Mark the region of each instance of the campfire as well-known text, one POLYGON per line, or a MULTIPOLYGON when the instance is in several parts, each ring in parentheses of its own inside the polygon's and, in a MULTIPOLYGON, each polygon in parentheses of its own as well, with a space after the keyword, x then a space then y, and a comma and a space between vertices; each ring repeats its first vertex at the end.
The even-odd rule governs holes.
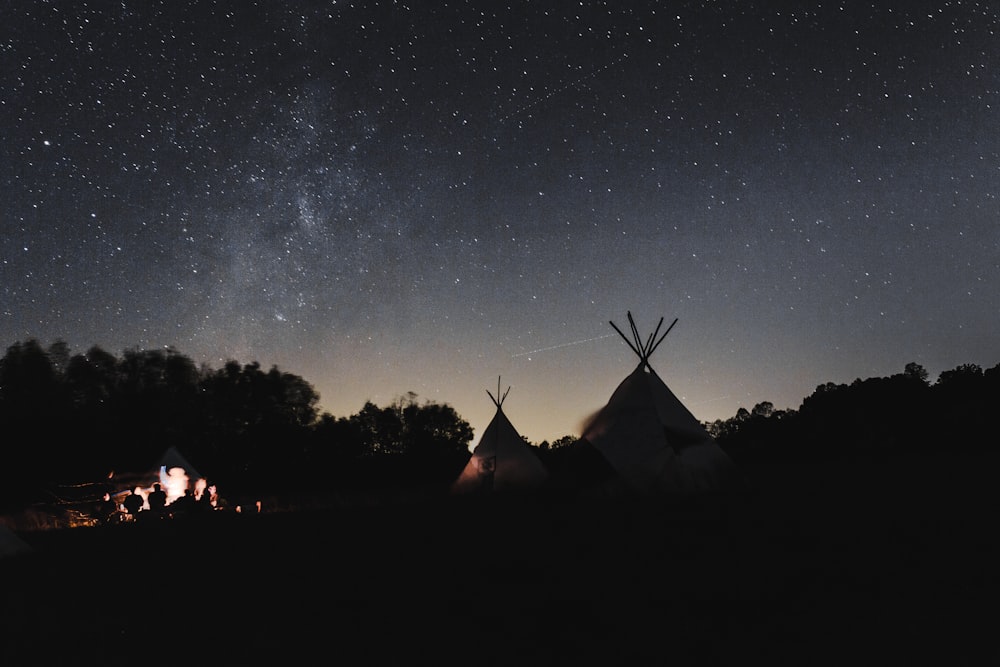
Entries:
MULTIPOLYGON (((113 493, 104 493, 104 503, 113 503, 113 510, 107 513, 114 515, 109 522, 131 521, 142 512, 152 511, 149 501, 150 495, 158 484, 166 496, 165 507, 168 511, 168 516, 172 515, 171 508, 177 510, 190 499, 194 503, 207 502, 209 507, 214 510, 220 508, 220 499, 217 487, 209 484, 205 478, 199 477, 192 480, 184 468, 177 466, 169 467, 161 466, 156 478, 144 480, 137 484, 129 486, 113 493), (127 499, 133 495, 143 500, 137 514, 133 514, 127 510, 127 499)), ((115 475, 111 472, 109 479, 114 481, 115 475)))

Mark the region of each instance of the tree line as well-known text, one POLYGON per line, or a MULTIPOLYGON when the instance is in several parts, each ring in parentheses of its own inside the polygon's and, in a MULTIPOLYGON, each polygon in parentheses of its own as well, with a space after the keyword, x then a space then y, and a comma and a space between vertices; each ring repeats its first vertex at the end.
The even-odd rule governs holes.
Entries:
POLYGON ((848 384, 824 383, 804 399, 797 410, 775 410, 771 402, 760 402, 750 410, 741 407, 734 417, 705 425, 719 443, 737 462, 817 462, 848 459, 869 460, 911 454, 948 456, 995 450, 996 408, 1000 403, 1000 364, 984 371, 977 364, 964 364, 943 372, 931 383, 927 371, 918 363, 908 363, 902 372, 886 377, 859 378, 848 384))
MULTIPOLYGON (((146 472, 168 447, 175 446, 212 482, 231 494, 298 494, 310 488, 338 492, 385 490, 416 487, 446 489, 468 460, 473 429, 450 405, 420 401, 412 391, 381 407, 368 402, 355 414, 341 418, 318 410, 319 396, 307 380, 274 367, 264 370, 258 362, 226 361, 220 369, 198 364, 172 348, 127 350, 119 357, 96 346, 74 355, 62 340, 45 347, 33 339, 8 346, 0 365, 0 512, 34 500, 38 491, 54 484, 101 480, 113 471, 146 472)), ((709 432, 737 463, 810 462, 862 457, 885 457, 903 453, 948 454, 990 450, 996 404, 1000 403, 1000 365, 987 370, 968 363, 942 373, 932 384, 923 366, 910 362, 900 374, 839 384, 823 383, 795 409, 777 410, 766 400, 747 410, 741 407, 733 418, 704 424, 709 432)), ((562 468, 598 470, 607 465, 568 434, 554 441, 531 444, 550 471, 562 468)))
POLYGON ((172 348, 126 350, 119 358, 97 346, 75 355, 62 340, 45 347, 33 339, 9 345, 0 365, 0 512, 36 500, 40 488, 104 479, 112 472, 146 472, 170 446, 176 446, 210 481, 235 494, 295 492, 312 487, 360 487, 412 483, 445 483, 457 476, 468 457, 473 428, 447 404, 420 401, 410 392, 384 408, 368 402, 354 415, 339 418, 318 410, 319 395, 307 380, 274 367, 264 371, 258 362, 242 364, 232 359, 218 368, 200 365, 172 348))

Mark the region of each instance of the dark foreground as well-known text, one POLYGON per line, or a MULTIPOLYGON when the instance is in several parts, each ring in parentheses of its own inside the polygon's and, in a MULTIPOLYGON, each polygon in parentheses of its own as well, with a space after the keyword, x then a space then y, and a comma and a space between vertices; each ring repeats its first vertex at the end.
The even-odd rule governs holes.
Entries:
POLYGON ((995 460, 925 461, 809 470, 795 467, 755 471, 748 493, 700 501, 616 502, 480 502, 444 501, 241 516, 222 512, 200 520, 20 534, 36 550, 32 555, 0 561, 0 665, 319 664, 374 665, 461 664, 473 665, 860 664, 998 664, 998 520, 993 512, 995 460))

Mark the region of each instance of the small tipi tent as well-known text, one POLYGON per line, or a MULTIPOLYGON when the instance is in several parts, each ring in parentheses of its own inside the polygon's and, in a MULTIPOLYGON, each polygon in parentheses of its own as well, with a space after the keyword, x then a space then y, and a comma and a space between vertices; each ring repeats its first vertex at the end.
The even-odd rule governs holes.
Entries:
POLYGON ((159 483, 167 495, 168 504, 173 502, 187 491, 193 495, 199 492, 198 488, 206 485, 205 479, 186 459, 174 445, 165 450, 160 459, 145 472, 120 474, 113 477, 112 482, 116 488, 114 495, 119 503, 123 496, 137 488, 140 489, 140 493, 145 498, 154 483, 159 483))
POLYGON ((535 489, 543 484, 548 476, 548 471, 503 412, 502 405, 510 389, 500 395, 498 379, 498 398, 487 392, 496 407, 496 413, 483 433, 468 462, 452 486, 452 492, 457 494, 474 493, 511 492, 535 489))
POLYGON ((205 478, 183 457, 176 447, 172 446, 165 451, 158 464, 157 469, 159 481, 167 495, 167 502, 171 503, 183 494, 186 489, 193 495, 199 482, 205 478))
POLYGON ((646 495, 665 493, 687 493, 725 490, 738 479, 735 465, 701 424, 671 391, 649 364, 649 358, 676 323, 676 319, 661 336, 662 318, 653 333, 644 342, 640 337, 632 316, 628 313, 632 336, 630 341, 612 321, 611 324, 640 359, 638 366, 616 389, 605 407, 592 418, 583 430, 582 439, 597 449, 612 466, 622 482, 633 490, 646 495))

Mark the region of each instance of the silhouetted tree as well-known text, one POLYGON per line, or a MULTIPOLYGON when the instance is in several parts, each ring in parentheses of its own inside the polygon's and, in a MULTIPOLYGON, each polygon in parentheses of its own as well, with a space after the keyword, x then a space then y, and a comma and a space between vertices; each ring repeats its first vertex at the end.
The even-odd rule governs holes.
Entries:
POLYGON ((404 451, 409 454, 424 457, 441 457, 452 458, 456 455, 464 456, 469 453, 468 447, 474 435, 471 425, 460 417, 450 405, 430 402, 420 405, 412 402, 402 410, 402 419, 404 426, 404 451))
POLYGON ((459 473, 470 455, 469 446, 474 434, 471 425, 460 417, 450 405, 431 402, 419 405, 414 400, 403 408, 402 415, 404 427, 404 454, 411 459, 418 475, 422 476, 425 484, 450 484, 459 473))
POLYGON ((102 419, 107 419, 112 399, 117 393, 118 376, 116 357, 95 345, 85 354, 71 356, 67 366, 65 377, 74 409, 81 413, 99 414, 102 419))
POLYGON ((473 436, 472 428, 450 405, 431 402, 419 404, 414 393, 409 392, 386 407, 380 407, 369 401, 355 414, 346 419, 321 418, 315 427, 309 457, 311 461, 327 463, 329 476, 342 484, 356 486, 352 481, 364 480, 373 487, 402 486, 442 486, 451 482, 469 457, 468 446, 473 436))
POLYGON ((551 443, 551 449, 559 449, 573 444, 578 438, 577 436, 569 435, 565 435, 558 438, 551 443))
POLYGON ((337 418, 325 412, 312 427, 301 475, 307 483, 314 485, 342 485, 355 481, 360 461, 368 452, 357 421, 346 417, 337 418))
POLYGON ((355 423, 365 451, 370 455, 400 454, 403 450, 403 423, 400 411, 391 407, 380 408, 368 400, 360 411, 349 418, 355 423))
POLYGON ((297 484, 295 465, 305 460, 305 449, 317 412, 318 396, 310 384, 301 378, 273 367, 265 374, 256 361, 242 366, 231 359, 220 370, 203 372, 200 386, 202 397, 206 404, 204 420, 208 436, 201 449, 217 468, 218 475, 234 486, 242 485, 257 490, 267 487, 279 488, 297 484))
POLYGON ((61 460, 59 455, 66 444, 66 435, 63 429, 68 406, 60 379, 47 354, 36 339, 10 345, 0 363, 0 435, 3 441, 1 454, 3 463, 0 467, 0 507, 19 498, 60 472, 61 460))
POLYGON ((131 470, 141 469, 151 463, 170 445, 188 441, 194 432, 193 423, 198 412, 198 370, 190 359, 171 348, 151 350, 127 349, 118 365, 118 399, 115 405, 121 430, 116 441, 115 454, 120 465, 131 470))
POLYGON ((918 381, 926 385, 928 381, 928 373, 921 364, 911 362, 905 365, 903 376, 918 381))
POLYGON ((48 357, 54 372, 59 376, 65 373, 71 355, 69 346, 65 341, 58 339, 49 346, 47 352, 48 357))
POLYGON ((951 370, 943 371, 931 389, 932 402, 935 412, 936 441, 947 442, 950 448, 956 451, 978 450, 991 445, 996 431, 994 414, 999 397, 994 386, 992 393, 990 379, 978 364, 963 364, 951 370))
POLYGON ((955 387, 961 390, 966 391, 977 388, 977 385, 984 375, 981 367, 976 364, 963 364, 951 370, 942 371, 937 379, 936 386, 943 387, 955 387))
POLYGON ((118 383, 117 359, 96 345, 84 354, 71 355, 63 376, 71 407, 71 428, 80 441, 88 443, 86 448, 78 447, 70 456, 76 477, 81 480, 104 475, 118 466, 116 452, 116 442, 119 434, 118 383))

